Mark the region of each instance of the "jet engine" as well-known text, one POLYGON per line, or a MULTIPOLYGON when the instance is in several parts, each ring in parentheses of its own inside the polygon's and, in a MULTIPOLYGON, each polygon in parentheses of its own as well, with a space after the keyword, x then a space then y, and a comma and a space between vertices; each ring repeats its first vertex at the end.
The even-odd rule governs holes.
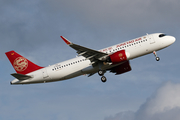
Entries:
POLYGON ((106 60, 108 62, 112 62, 114 64, 122 62, 127 60, 127 56, 125 50, 120 50, 122 51, 118 51, 108 56, 106 60))

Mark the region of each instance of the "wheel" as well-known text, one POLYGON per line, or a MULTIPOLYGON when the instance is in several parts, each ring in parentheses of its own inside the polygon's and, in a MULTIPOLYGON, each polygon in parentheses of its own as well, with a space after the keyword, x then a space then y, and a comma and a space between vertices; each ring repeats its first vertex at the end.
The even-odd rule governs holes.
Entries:
POLYGON ((158 57, 156 57, 156 61, 159 61, 161 59, 158 57))
POLYGON ((104 75, 103 77, 102 75, 101 80, 103 83, 107 81, 106 77, 104 75))
POLYGON ((104 75, 104 72, 101 70, 99 70, 98 73, 101 77, 102 76, 104 75))

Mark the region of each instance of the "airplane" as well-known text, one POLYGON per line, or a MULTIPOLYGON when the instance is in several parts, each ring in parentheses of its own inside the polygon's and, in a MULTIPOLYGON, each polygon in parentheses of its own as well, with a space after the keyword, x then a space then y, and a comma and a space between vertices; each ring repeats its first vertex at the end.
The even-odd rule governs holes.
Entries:
POLYGON ((101 76, 101 81, 106 83, 107 79, 104 75, 108 70, 116 75, 125 73, 131 71, 131 67, 129 61, 135 58, 152 53, 153 53, 157 61, 161 60, 160 59, 155 52, 169 46, 175 42, 176 38, 172 36, 167 35, 163 33, 155 33, 153 34, 149 34, 112 46, 99 50, 95 50, 75 44, 70 41, 64 37, 60 36, 64 41, 65 43, 76 51, 78 55, 75 58, 62 62, 46 67, 42 67, 35 64, 29 60, 14 51, 10 51, 5 53, 14 68, 16 73, 11 74, 15 79, 9 83, 12 84, 28 84, 43 83, 59 81, 65 80, 76 77, 82 75, 87 75, 89 77, 97 73, 101 76))

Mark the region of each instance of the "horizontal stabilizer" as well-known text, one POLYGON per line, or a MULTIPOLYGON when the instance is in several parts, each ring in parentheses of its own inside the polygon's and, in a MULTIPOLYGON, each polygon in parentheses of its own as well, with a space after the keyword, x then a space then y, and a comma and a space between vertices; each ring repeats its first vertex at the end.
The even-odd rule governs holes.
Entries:
POLYGON ((32 78, 32 76, 26 75, 15 73, 11 74, 11 75, 19 80, 25 80, 31 78, 32 78))

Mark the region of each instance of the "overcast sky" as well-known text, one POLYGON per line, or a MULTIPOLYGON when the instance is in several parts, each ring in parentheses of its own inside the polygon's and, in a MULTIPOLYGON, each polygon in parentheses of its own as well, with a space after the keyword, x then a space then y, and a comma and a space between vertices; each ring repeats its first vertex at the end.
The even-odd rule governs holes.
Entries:
POLYGON ((151 120, 179 120, 180 104, 180 85, 179 74, 180 68, 179 64, 180 58, 179 53, 180 49, 179 47, 180 31, 179 24, 180 18, 179 14, 180 8, 180 0, 174 0, 97 0, 14 0, 0 0, 0 93, 0 119, 3 120, 60 120, 151 120), (10 81, 14 79, 10 74, 15 72, 4 53, 8 51, 13 50, 41 66, 48 66, 74 57, 78 54, 64 43, 59 36, 64 36, 68 39, 77 44, 98 50, 116 44, 145 35, 147 33, 152 33, 161 32, 176 37, 176 42, 169 47, 158 52, 157 53, 161 60, 157 62, 152 54, 147 55, 130 61, 132 69, 132 71, 118 76, 108 72, 105 74, 108 80, 105 84, 101 82, 100 77, 96 73, 93 77, 82 76, 64 81, 51 83, 30 85, 9 85, 10 81))

